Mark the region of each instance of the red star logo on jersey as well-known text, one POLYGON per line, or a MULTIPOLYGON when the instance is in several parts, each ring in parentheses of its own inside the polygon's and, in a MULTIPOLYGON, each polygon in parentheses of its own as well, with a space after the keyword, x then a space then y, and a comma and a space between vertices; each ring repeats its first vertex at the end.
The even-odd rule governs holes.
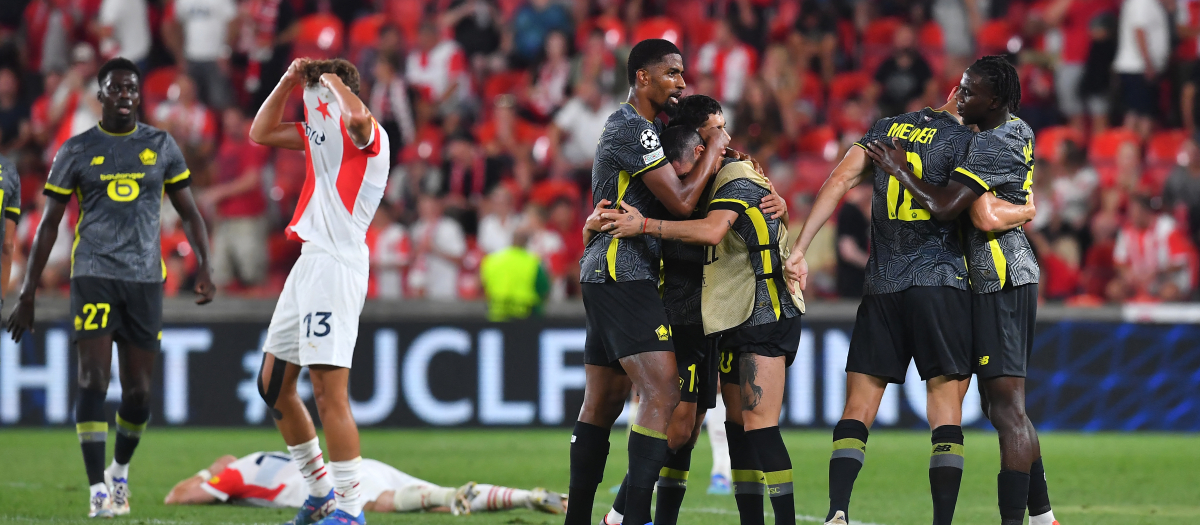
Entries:
POLYGON ((317 107, 317 111, 322 114, 324 118, 331 118, 331 114, 329 112, 328 107, 328 103, 320 99, 317 107))

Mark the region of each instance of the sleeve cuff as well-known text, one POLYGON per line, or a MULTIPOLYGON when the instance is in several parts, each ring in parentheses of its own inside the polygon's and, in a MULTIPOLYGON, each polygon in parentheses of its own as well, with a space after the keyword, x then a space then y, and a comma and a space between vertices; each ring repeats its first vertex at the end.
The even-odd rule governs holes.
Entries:
POLYGON ((708 211, 719 210, 727 210, 742 213, 749 207, 747 203, 743 201, 735 199, 713 199, 708 207, 708 211))
POLYGON ((164 181, 164 190, 171 192, 179 191, 190 186, 191 182, 190 174, 190 170, 186 170, 180 174, 170 178, 164 181))
POLYGON ((201 489, 216 498, 222 502, 227 502, 231 496, 217 489, 207 482, 204 482, 199 485, 201 489))
POLYGON ((371 135, 366 146, 358 149, 369 157, 377 156, 380 153, 381 149, 379 137, 379 126, 376 120, 372 117, 371 119, 372 123, 371 135))
POLYGON ((42 191, 46 196, 59 202, 65 204, 69 202, 71 197, 71 193, 61 193, 55 189, 51 189, 49 186, 42 191))
POLYGON ((666 161, 665 156, 659 158, 651 163, 640 170, 631 174, 630 177, 635 177, 647 171, 657 167, 664 163, 666 161))
POLYGON ((867 147, 863 144, 860 142, 855 142, 853 145, 861 148, 865 150, 867 150, 867 147))
POLYGON ((978 195, 981 195, 990 190, 989 186, 980 178, 966 169, 959 167, 950 175, 950 180, 958 182, 968 187, 978 195))
POLYGON ((19 223, 21 218, 21 209, 14 207, 8 207, 4 209, 4 217, 8 219, 12 220, 16 223, 19 223))

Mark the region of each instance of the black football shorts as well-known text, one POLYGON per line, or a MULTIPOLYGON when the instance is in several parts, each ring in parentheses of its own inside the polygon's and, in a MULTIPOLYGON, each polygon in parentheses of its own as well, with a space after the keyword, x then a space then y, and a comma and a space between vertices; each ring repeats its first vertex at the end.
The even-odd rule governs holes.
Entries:
POLYGON ((1032 349, 1037 307, 1038 284, 1034 283, 1003 289, 997 292, 986 294, 972 294, 973 336, 973 364, 975 373, 982 379, 1004 376, 1025 377, 1032 349))
POLYGON ((87 339, 109 335, 118 343, 124 342, 145 350, 159 350, 161 338, 164 290, 163 283, 147 283, 92 277, 75 277, 70 282, 70 303, 73 326, 73 340, 87 339))
POLYGON ((971 374, 971 292, 947 286, 916 286, 899 292, 864 296, 857 313, 848 355, 846 371, 881 377, 892 383, 904 383, 910 362, 914 360, 922 381, 941 376, 961 376, 971 374))

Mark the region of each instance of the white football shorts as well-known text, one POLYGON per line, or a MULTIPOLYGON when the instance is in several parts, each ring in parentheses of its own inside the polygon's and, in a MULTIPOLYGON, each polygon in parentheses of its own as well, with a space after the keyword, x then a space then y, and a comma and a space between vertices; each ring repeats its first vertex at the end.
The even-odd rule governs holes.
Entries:
POLYGON ((302 366, 323 365, 350 368, 358 334, 359 318, 367 295, 369 266, 365 264, 360 268, 354 268, 307 242, 290 272, 278 301, 271 320, 263 350, 279 359, 302 366))

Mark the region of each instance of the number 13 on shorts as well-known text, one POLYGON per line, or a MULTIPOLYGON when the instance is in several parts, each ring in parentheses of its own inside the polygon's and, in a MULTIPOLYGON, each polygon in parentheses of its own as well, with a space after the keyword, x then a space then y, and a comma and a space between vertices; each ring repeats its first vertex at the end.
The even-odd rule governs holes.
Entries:
POLYGON ((305 332, 305 337, 324 337, 330 334, 332 327, 328 322, 332 315, 332 312, 312 312, 304 316, 303 321, 305 332))

